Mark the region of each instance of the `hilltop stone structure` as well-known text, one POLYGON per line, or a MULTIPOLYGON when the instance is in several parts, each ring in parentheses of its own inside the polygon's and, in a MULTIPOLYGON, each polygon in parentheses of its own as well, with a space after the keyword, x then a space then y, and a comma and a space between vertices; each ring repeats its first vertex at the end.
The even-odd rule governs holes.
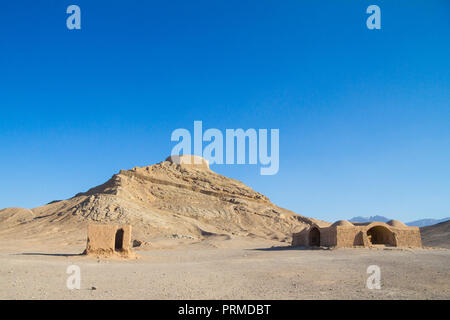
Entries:
POLYGON ((368 247, 380 245, 396 247, 422 247, 421 237, 420 232, 418 227, 409 227, 397 220, 392 220, 386 223, 382 222, 358 223, 354 223, 344 220, 340 220, 330 225, 325 226, 323 225, 313 224, 298 233, 293 233, 292 246, 317 247, 368 247))
POLYGON ((132 253, 131 246, 131 225, 113 225, 93 224, 89 224, 88 227, 87 246, 84 254, 111 255, 117 254, 124 255, 128 255, 132 253))
POLYGON ((166 161, 179 165, 183 167, 187 167, 194 168, 202 170, 210 170, 209 167, 209 161, 199 156, 191 155, 174 155, 166 158, 166 161))

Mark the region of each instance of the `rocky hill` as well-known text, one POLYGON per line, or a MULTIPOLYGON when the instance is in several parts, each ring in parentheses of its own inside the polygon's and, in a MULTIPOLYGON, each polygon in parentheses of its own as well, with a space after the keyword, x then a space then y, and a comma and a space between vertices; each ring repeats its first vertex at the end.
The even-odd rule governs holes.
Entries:
POLYGON ((210 170, 207 161, 198 157, 199 164, 186 163, 196 157, 185 156, 172 158, 154 165, 121 171, 105 183, 67 200, 53 202, 47 205, 33 209, 9 208, 0 211, 0 235, 12 230, 31 237, 37 232, 47 233, 50 238, 54 232, 62 236, 76 230, 84 230, 85 225, 89 222, 132 224, 134 235, 140 239, 149 240, 154 237, 160 237, 201 240, 212 236, 230 237, 234 236, 253 237, 283 241, 289 241, 292 233, 300 230, 315 220, 301 216, 275 205, 265 196, 253 190, 241 182, 225 177, 210 170))

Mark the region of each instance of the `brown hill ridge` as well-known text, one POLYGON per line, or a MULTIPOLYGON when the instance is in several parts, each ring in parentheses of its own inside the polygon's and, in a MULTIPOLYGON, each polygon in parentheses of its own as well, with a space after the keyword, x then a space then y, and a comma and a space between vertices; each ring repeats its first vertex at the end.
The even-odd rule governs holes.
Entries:
POLYGON ((160 163, 145 167, 137 167, 130 170, 122 170, 105 183, 67 200, 53 202, 47 205, 33 209, 9 208, 0 211, 0 234, 10 231, 18 232, 22 230, 25 235, 32 236, 36 232, 52 235, 52 231, 62 234, 81 229, 90 221, 105 223, 132 224, 135 236, 142 240, 150 240, 155 237, 194 239, 200 240, 214 236, 229 237, 235 236, 254 237, 284 241, 289 241, 293 232, 297 232, 317 220, 301 216, 275 205, 265 196, 253 190, 241 182, 225 177, 210 170, 207 161, 198 157, 185 156, 181 157, 170 157, 160 163))
POLYGON ((442 222, 437 224, 420 228, 422 240, 424 246, 433 247, 437 247, 446 248, 450 249, 450 221, 445 221, 447 222, 442 222))

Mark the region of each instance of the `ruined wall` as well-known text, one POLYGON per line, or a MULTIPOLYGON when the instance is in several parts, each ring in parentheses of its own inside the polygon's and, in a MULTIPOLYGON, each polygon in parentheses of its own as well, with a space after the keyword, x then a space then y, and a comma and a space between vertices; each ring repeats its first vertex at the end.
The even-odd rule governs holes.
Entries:
POLYGON ((116 225, 89 224, 88 229, 87 244, 85 254, 112 254, 118 251, 128 252, 131 251, 131 226, 127 225, 120 226, 116 225), (116 251, 116 236, 118 230, 123 230, 121 245, 121 249, 116 251))
POLYGON ((126 251, 130 251, 131 249, 131 231, 132 229, 130 225, 125 225, 123 226, 119 226, 120 229, 121 227, 124 231, 123 240, 123 250, 126 251))
POLYGON ((333 227, 329 227, 327 228, 322 228, 320 229, 321 235, 321 246, 325 246, 332 247, 336 246, 336 238, 337 240, 336 233, 336 229, 333 227))
MULTIPOLYGON (((378 222, 365 225, 333 225, 329 227, 321 228, 317 228, 320 232, 320 245, 330 247, 350 247, 361 246, 368 247, 374 244, 380 244, 403 247, 422 247, 420 232, 419 228, 415 227, 393 227, 383 223, 378 222)), ((311 246, 309 234, 314 227, 309 227, 294 235, 293 236, 292 246, 311 246)))
POLYGON ((411 227, 407 229, 403 229, 391 228, 393 232, 394 232, 396 236, 397 246, 404 247, 422 247, 422 242, 420 232, 418 227, 411 227))
POLYGON ((312 229, 317 228, 320 233, 320 246, 336 246, 336 230, 333 228, 321 228, 314 226, 304 228, 301 232, 293 234, 292 246, 303 246, 307 247, 311 246, 310 239, 310 233, 312 229))
POLYGON ((378 240, 387 245, 403 247, 422 247, 419 228, 398 228, 382 226, 372 226, 367 226, 341 227, 337 227, 337 247, 345 247, 362 246, 367 247, 377 243, 371 243, 376 240, 367 235, 369 230, 374 228, 381 227, 378 231, 378 240))
POLYGON ((336 246, 339 247, 345 247, 362 246, 364 245, 363 238, 363 233, 360 227, 346 227, 340 226, 336 227, 336 235, 337 233, 336 240, 336 246))
POLYGON ((301 231, 293 234, 292 246, 302 246, 306 247, 309 246, 309 233, 310 229, 308 228, 306 228, 301 231))

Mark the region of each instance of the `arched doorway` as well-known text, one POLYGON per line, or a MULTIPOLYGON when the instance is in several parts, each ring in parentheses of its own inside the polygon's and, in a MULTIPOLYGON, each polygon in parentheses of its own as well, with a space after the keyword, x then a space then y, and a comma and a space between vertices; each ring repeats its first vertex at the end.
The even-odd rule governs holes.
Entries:
POLYGON ((393 234, 387 227, 381 226, 375 226, 371 228, 367 231, 367 233, 368 239, 370 244, 379 244, 390 245, 395 246, 395 241, 393 235, 393 234))
POLYGON ((123 249, 123 245, 124 231, 123 229, 118 229, 115 236, 115 250, 118 251, 123 249))
POLYGON ((317 227, 313 227, 315 228, 312 228, 309 234, 309 245, 312 246, 320 246, 320 232, 318 228, 317 227))

